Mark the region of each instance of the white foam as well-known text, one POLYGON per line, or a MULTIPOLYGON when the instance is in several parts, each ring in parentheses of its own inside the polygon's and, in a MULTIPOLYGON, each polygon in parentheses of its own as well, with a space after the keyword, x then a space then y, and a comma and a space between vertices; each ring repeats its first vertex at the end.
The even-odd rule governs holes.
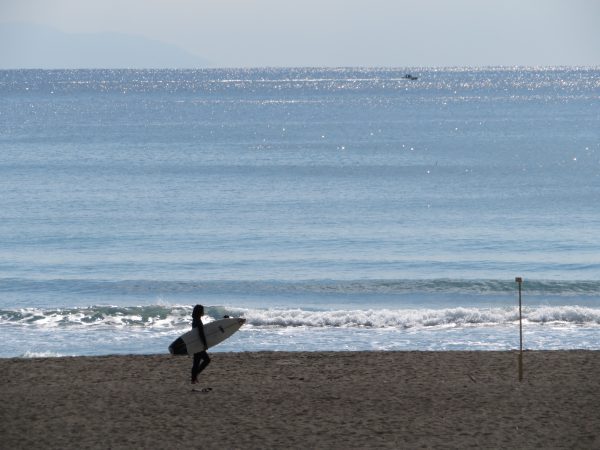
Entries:
MULTIPOLYGON (((517 307, 505 308, 487 308, 463 307, 436 309, 427 308, 417 309, 374 309, 362 310, 348 309, 315 311, 296 308, 247 309, 239 308, 209 307, 210 314, 203 319, 206 323, 225 315, 245 317, 247 327, 273 327, 286 328, 301 327, 372 328, 392 328, 405 329, 419 327, 476 327, 512 324, 518 320, 518 311, 517 307)), ((17 312, 4 312, 0 317, 0 324, 24 327, 34 327, 52 329, 69 327, 82 328, 125 328, 133 330, 151 330, 162 331, 189 327, 191 323, 189 308, 148 306, 146 307, 97 307, 63 310, 22 309, 17 312)), ((600 309, 573 305, 571 306, 547 306, 527 307, 523 309, 523 319, 529 323, 579 325, 600 326, 600 309)))
MULTIPOLYGON (((259 327, 333 327, 398 328, 431 327, 456 327, 498 325, 514 323, 518 320, 518 308, 472 308, 460 307, 443 309, 405 309, 314 311, 291 309, 247 310, 242 314, 247 320, 247 325, 259 327)), ((575 324, 600 325, 600 309, 576 306, 549 307, 529 308, 523 310, 525 320, 539 324, 561 322, 575 324)))
POLYGON ((528 321, 540 323, 549 323, 558 322, 580 324, 596 324, 600 325, 600 309, 583 307, 575 305, 573 306, 549 307, 539 307, 527 312, 528 321))
POLYGON ((41 358, 58 357, 62 357, 67 356, 56 352, 52 352, 48 351, 42 352, 26 351, 25 353, 20 356, 23 358, 41 358))

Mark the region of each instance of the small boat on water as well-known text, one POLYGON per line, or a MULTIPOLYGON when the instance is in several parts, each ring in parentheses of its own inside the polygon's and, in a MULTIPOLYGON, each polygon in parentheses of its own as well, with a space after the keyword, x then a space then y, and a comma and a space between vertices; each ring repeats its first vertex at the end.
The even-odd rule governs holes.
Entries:
POLYGON ((415 76, 411 74, 405 74, 404 77, 404 79, 413 80, 413 81, 418 79, 418 76, 415 76))

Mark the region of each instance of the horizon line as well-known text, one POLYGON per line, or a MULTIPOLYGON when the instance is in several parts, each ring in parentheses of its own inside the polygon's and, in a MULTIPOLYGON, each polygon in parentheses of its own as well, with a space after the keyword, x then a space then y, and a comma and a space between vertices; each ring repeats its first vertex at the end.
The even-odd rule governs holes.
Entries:
POLYGON ((541 64, 527 65, 516 64, 514 65, 467 65, 445 66, 431 66, 427 65, 419 66, 368 65, 328 66, 309 65, 305 66, 300 65, 296 66, 275 65, 253 66, 217 66, 189 67, 69 67, 16 67, 0 68, 0 71, 23 71, 27 70, 46 71, 51 71, 86 70, 88 71, 99 70, 132 71, 139 70, 158 71, 163 70, 177 70, 186 71, 209 70, 265 70, 286 69, 319 70, 327 69, 330 70, 363 70, 367 69, 386 70, 441 70, 462 70, 466 69, 487 70, 557 70, 569 69, 590 70, 600 70, 600 65, 545 65, 541 64))

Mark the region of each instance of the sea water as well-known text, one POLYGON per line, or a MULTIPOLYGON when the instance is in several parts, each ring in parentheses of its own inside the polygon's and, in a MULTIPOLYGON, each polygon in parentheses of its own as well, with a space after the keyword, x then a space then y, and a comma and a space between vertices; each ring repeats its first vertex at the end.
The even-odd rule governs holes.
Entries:
POLYGON ((600 349, 600 69, 585 68, 410 69, 418 80, 405 79, 406 69, 329 69, 0 71, 0 356, 166 353, 169 343, 190 327, 193 304, 206 304, 207 322, 226 315, 246 317, 246 326, 213 351, 306 350, 505 350, 519 347, 518 276, 522 278, 523 345, 529 349, 600 349))

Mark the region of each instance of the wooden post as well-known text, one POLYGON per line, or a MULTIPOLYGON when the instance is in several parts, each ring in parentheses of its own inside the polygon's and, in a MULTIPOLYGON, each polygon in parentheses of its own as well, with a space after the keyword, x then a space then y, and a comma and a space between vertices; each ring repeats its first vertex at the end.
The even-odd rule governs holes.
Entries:
POLYGON ((523 342, 522 319, 522 301, 521 296, 522 298, 521 291, 522 281, 523 281, 521 277, 516 277, 514 281, 518 284, 519 302, 519 320, 520 342, 518 364, 518 376, 520 383, 523 379, 523 342))

